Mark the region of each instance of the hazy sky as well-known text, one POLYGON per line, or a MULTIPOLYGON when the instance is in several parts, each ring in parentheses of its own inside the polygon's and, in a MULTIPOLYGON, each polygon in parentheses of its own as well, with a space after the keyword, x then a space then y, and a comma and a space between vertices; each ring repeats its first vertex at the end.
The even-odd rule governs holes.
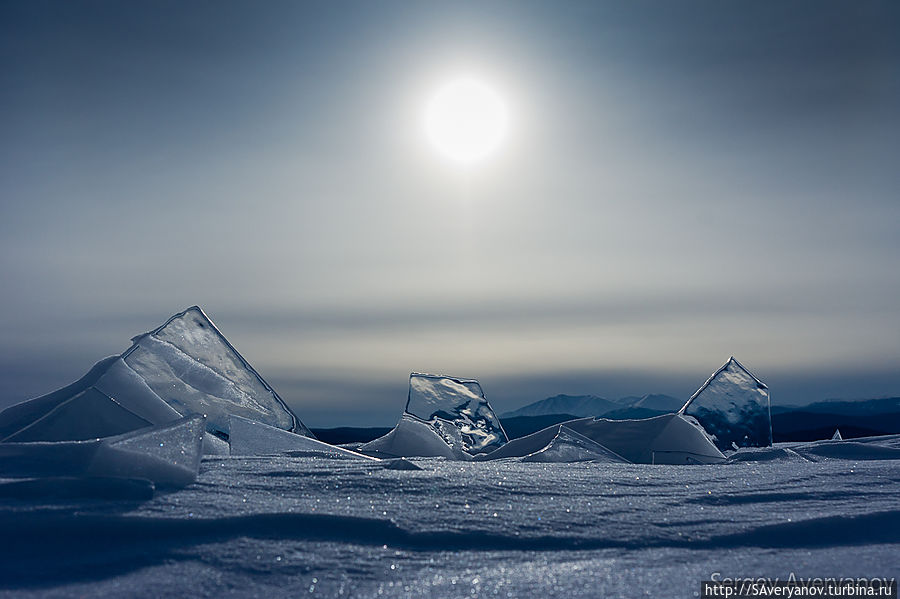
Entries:
POLYGON ((19 2, 0 3, 0 406, 52 390, 81 376, 97 359, 126 350, 130 337, 197 303, 311 426, 392 423, 403 409, 410 370, 478 377, 497 410, 508 410, 555 393, 592 393, 609 397, 657 392, 686 397, 732 354, 771 385, 774 403, 798 403, 826 398, 900 394, 900 5, 895 2, 239 2, 19 2), (420 120, 428 99, 441 84, 460 72, 476 74, 506 100, 511 116, 509 135, 497 155, 473 168, 461 168, 442 159, 426 142, 420 120))

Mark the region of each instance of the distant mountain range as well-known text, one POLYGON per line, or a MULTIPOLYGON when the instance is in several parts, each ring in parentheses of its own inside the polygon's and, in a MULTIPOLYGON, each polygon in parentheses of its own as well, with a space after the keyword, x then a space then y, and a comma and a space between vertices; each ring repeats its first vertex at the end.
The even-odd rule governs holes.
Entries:
POLYGON ((844 440, 857 437, 900 433, 900 397, 864 400, 833 400, 817 402, 804 406, 771 406, 774 440, 808 441, 829 438, 836 428, 840 430, 844 440))
POLYGON ((823 414, 835 414, 851 416, 858 416, 895 413, 900 411, 900 397, 889 397, 891 398, 844 400, 830 400, 817 402, 804 406, 779 406, 773 405, 771 409, 773 415, 781 413, 794 412, 801 412, 823 414))
POLYGON ((596 416, 641 417, 644 412, 667 413, 678 411, 686 401, 671 396, 660 394, 650 394, 639 397, 633 396, 612 400, 592 395, 582 395, 574 396, 562 394, 532 403, 513 411, 501 414, 500 418, 532 417, 565 414, 579 417, 596 416))

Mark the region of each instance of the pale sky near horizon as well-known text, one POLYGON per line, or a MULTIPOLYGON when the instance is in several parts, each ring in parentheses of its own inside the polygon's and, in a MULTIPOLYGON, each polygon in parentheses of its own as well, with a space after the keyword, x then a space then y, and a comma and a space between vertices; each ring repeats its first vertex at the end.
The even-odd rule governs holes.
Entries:
POLYGON ((50 391, 81 376, 99 358, 126 350, 131 336, 153 328, 188 305, 199 304, 309 426, 392 423, 403 408, 409 371, 426 371, 478 378, 500 412, 558 393, 617 396, 654 392, 686 397, 732 354, 771 386, 774 402, 801 403, 831 397, 900 396, 900 9, 895 2, 112 2, 6 2, 0 12, 0 406, 50 391), (491 159, 466 169, 445 161, 425 141, 420 118, 430 96, 448 77, 473 72, 502 95, 510 110, 509 136, 491 159))

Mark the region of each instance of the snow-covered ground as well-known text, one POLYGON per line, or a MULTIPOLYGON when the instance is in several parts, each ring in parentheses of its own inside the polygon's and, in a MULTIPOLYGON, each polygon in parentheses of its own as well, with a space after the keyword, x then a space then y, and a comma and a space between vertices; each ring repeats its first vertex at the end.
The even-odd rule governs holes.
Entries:
POLYGON ((886 438, 873 444, 832 445, 805 455, 785 447, 744 451, 749 460, 702 466, 670 466, 612 463, 529 463, 516 460, 461 462, 438 458, 412 459, 422 470, 393 469, 398 463, 309 457, 204 457, 197 482, 179 491, 155 494, 150 500, 0 499, 0 597, 292 596, 359 597, 698 597, 701 581, 712 577, 809 576, 895 577, 900 573, 900 459, 892 459, 898 438, 886 438))

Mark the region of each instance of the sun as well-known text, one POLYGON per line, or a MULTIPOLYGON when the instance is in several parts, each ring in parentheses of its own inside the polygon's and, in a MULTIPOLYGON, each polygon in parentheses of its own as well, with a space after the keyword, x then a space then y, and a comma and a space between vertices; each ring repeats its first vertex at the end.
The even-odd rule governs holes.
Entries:
POLYGON ((427 105, 424 115, 424 127, 427 138, 439 153, 453 162, 466 165, 478 163, 490 156, 502 145, 507 133, 509 118, 507 107, 499 95, 482 81, 468 76, 452 80, 440 87, 427 105))

